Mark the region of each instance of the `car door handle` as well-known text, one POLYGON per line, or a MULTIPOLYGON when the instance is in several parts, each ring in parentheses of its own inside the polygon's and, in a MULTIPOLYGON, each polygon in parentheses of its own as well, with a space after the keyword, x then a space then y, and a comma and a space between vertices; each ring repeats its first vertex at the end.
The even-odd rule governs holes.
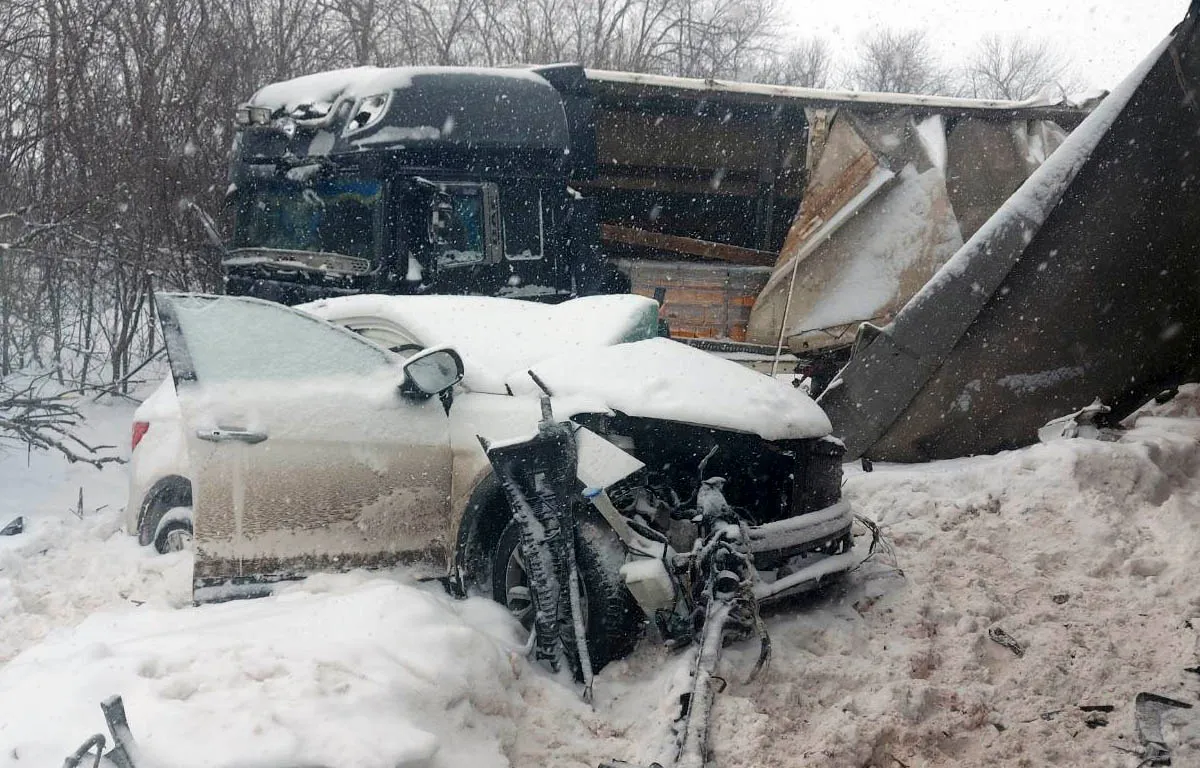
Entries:
POLYGON ((265 441, 268 437, 266 433, 230 428, 217 428, 215 429, 199 429, 196 434, 199 439, 211 442, 221 442, 232 441, 250 444, 256 444, 265 441))

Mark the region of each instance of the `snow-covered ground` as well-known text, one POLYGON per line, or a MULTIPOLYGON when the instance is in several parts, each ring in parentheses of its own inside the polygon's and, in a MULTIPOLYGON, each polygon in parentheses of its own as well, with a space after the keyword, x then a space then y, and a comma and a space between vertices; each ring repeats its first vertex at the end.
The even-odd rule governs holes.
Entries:
MULTIPOLYGON (((1147 690, 1195 703, 1200 692, 1200 675, 1193 673, 1200 618, 1200 475, 1200 394, 1193 388, 1141 420, 1118 442, 1073 440, 980 458, 851 472, 845 489, 858 511, 879 522, 895 548, 895 560, 881 554, 828 592, 771 609, 767 621, 776 652, 767 672, 751 685, 744 682, 758 649, 750 643, 729 648, 722 671, 730 686, 718 699, 712 742, 718 766, 1136 766, 1133 696, 1147 690), (1023 646, 1023 656, 988 638, 998 628, 1023 646), (1111 704, 1111 713, 1079 709, 1111 704)), ((601 758, 659 759, 674 707, 668 694, 686 682, 686 658, 645 643, 629 660, 611 665, 598 677, 594 710, 581 702, 569 680, 530 665, 519 653, 520 633, 501 608, 485 600, 453 601, 437 587, 413 583, 403 573, 316 577, 265 599, 191 608, 187 554, 156 556, 117 530, 126 487, 122 470, 67 466, 51 455, 0 455, 0 524, 25 514, 27 533, 0 540, 0 768, 55 765, 90 733, 105 731, 97 703, 111 693, 123 694, 131 724, 150 766, 470 766, 594 766, 601 758)), ((1177 765, 1200 765, 1200 717, 1183 710, 1167 726, 1177 765)), ((131 405, 103 403, 88 407, 92 435, 126 446, 131 405)))

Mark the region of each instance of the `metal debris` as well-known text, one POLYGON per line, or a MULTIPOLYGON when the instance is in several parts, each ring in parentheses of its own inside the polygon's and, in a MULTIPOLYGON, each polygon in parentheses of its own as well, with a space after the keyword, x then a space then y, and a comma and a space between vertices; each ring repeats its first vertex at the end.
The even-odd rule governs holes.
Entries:
POLYGON ((584 685, 584 700, 591 702, 592 668, 586 644, 585 618, 582 614, 574 547, 576 535, 574 514, 569 503, 571 486, 574 480, 577 460, 574 438, 570 427, 553 419, 549 396, 541 400, 542 418, 535 436, 523 442, 493 448, 482 436, 480 441, 501 483, 520 528, 520 547, 529 573, 531 597, 536 608, 534 627, 536 658, 557 671, 560 650, 566 650, 561 630, 562 617, 567 614, 573 626, 574 642, 581 680, 584 685))
POLYGON ((1025 647, 1005 631, 998 627, 993 627, 988 630, 988 635, 989 639, 1011 650, 1016 656, 1021 657, 1025 655, 1025 647))
POLYGON ((100 706, 113 740, 113 748, 105 754, 106 737, 98 732, 86 740, 64 761, 63 768, 78 768, 84 761, 84 757, 91 757, 93 768, 100 765, 103 760, 107 761, 106 765, 116 768, 138 768, 138 750, 127 721, 122 699, 119 695, 114 695, 103 701, 100 706))
POLYGON ((1135 699, 1135 719, 1138 737, 1142 744, 1142 761, 1139 766, 1160 766, 1171 765, 1171 756, 1162 731, 1162 714, 1172 708, 1191 709, 1191 704, 1148 692, 1140 692, 1135 699))

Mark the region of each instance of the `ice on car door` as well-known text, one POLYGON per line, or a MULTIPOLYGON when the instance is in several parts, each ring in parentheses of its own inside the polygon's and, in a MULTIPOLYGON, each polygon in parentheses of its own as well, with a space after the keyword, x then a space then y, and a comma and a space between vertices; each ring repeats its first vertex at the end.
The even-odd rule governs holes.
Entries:
POLYGON ((442 573, 446 562, 450 465, 447 417, 437 400, 419 401, 403 398, 397 390, 403 375, 393 356, 346 330, 290 308, 250 298, 159 294, 159 310, 184 417, 193 486, 196 559, 194 575, 197 594, 229 585, 271 582, 312 572, 412 562, 442 573))

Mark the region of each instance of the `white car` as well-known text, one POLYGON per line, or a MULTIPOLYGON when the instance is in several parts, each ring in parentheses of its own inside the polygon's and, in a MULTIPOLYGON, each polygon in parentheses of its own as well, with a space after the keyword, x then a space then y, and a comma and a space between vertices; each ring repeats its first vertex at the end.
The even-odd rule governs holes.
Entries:
MULTIPOLYGON (((434 344, 452 343, 471 349, 478 364, 472 374, 475 379, 486 378, 488 370, 531 364, 544 350, 563 351, 653 338, 658 333, 657 304, 643 297, 628 295, 577 299, 553 306, 505 299, 437 296, 420 297, 364 296, 349 301, 315 302, 297 308, 348 328, 405 357, 434 344)), ((130 485, 123 527, 144 546, 153 544, 161 554, 190 547, 192 535, 192 490, 180 411, 173 380, 169 377, 134 411, 129 472, 130 485)))
MULTIPOLYGON (((635 549, 614 528, 663 542, 662 553, 691 548, 699 488, 721 491, 738 518, 763 583, 762 596, 776 596, 851 566, 851 511, 840 497, 841 449, 824 414, 811 399, 787 384, 670 340, 656 337, 656 304, 640 297, 590 297, 552 306, 474 297, 350 296, 292 308, 248 298, 164 294, 158 304, 179 404, 176 442, 163 435, 165 477, 189 477, 194 511, 194 594, 198 601, 261 593, 272 583, 318 571, 406 564, 419 576, 448 579, 454 591, 490 594, 526 622, 531 618, 529 579, 518 545, 519 531, 479 438, 498 444, 526 439, 538 428, 545 397, 556 421, 569 421, 578 438, 580 487, 600 492, 608 511, 575 496, 576 548, 592 662, 596 669, 633 648, 649 610, 631 595, 622 568, 635 549)), ((157 522, 145 516, 130 529, 160 533, 172 524, 177 494, 157 522)), ((136 453, 135 475, 148 459, 138 455, 159 424, 152 423, 136 453)))
POLYGON ((188 548, 192 537, 192 490, 188 472, 187 454, 179 407, 172 378, 167 378, 135 411, 132 424, 131 455, 129 466, 130 487, 124 520, 125 531, 137 536, 141 545, 154 545, 161 554, 188 548))

